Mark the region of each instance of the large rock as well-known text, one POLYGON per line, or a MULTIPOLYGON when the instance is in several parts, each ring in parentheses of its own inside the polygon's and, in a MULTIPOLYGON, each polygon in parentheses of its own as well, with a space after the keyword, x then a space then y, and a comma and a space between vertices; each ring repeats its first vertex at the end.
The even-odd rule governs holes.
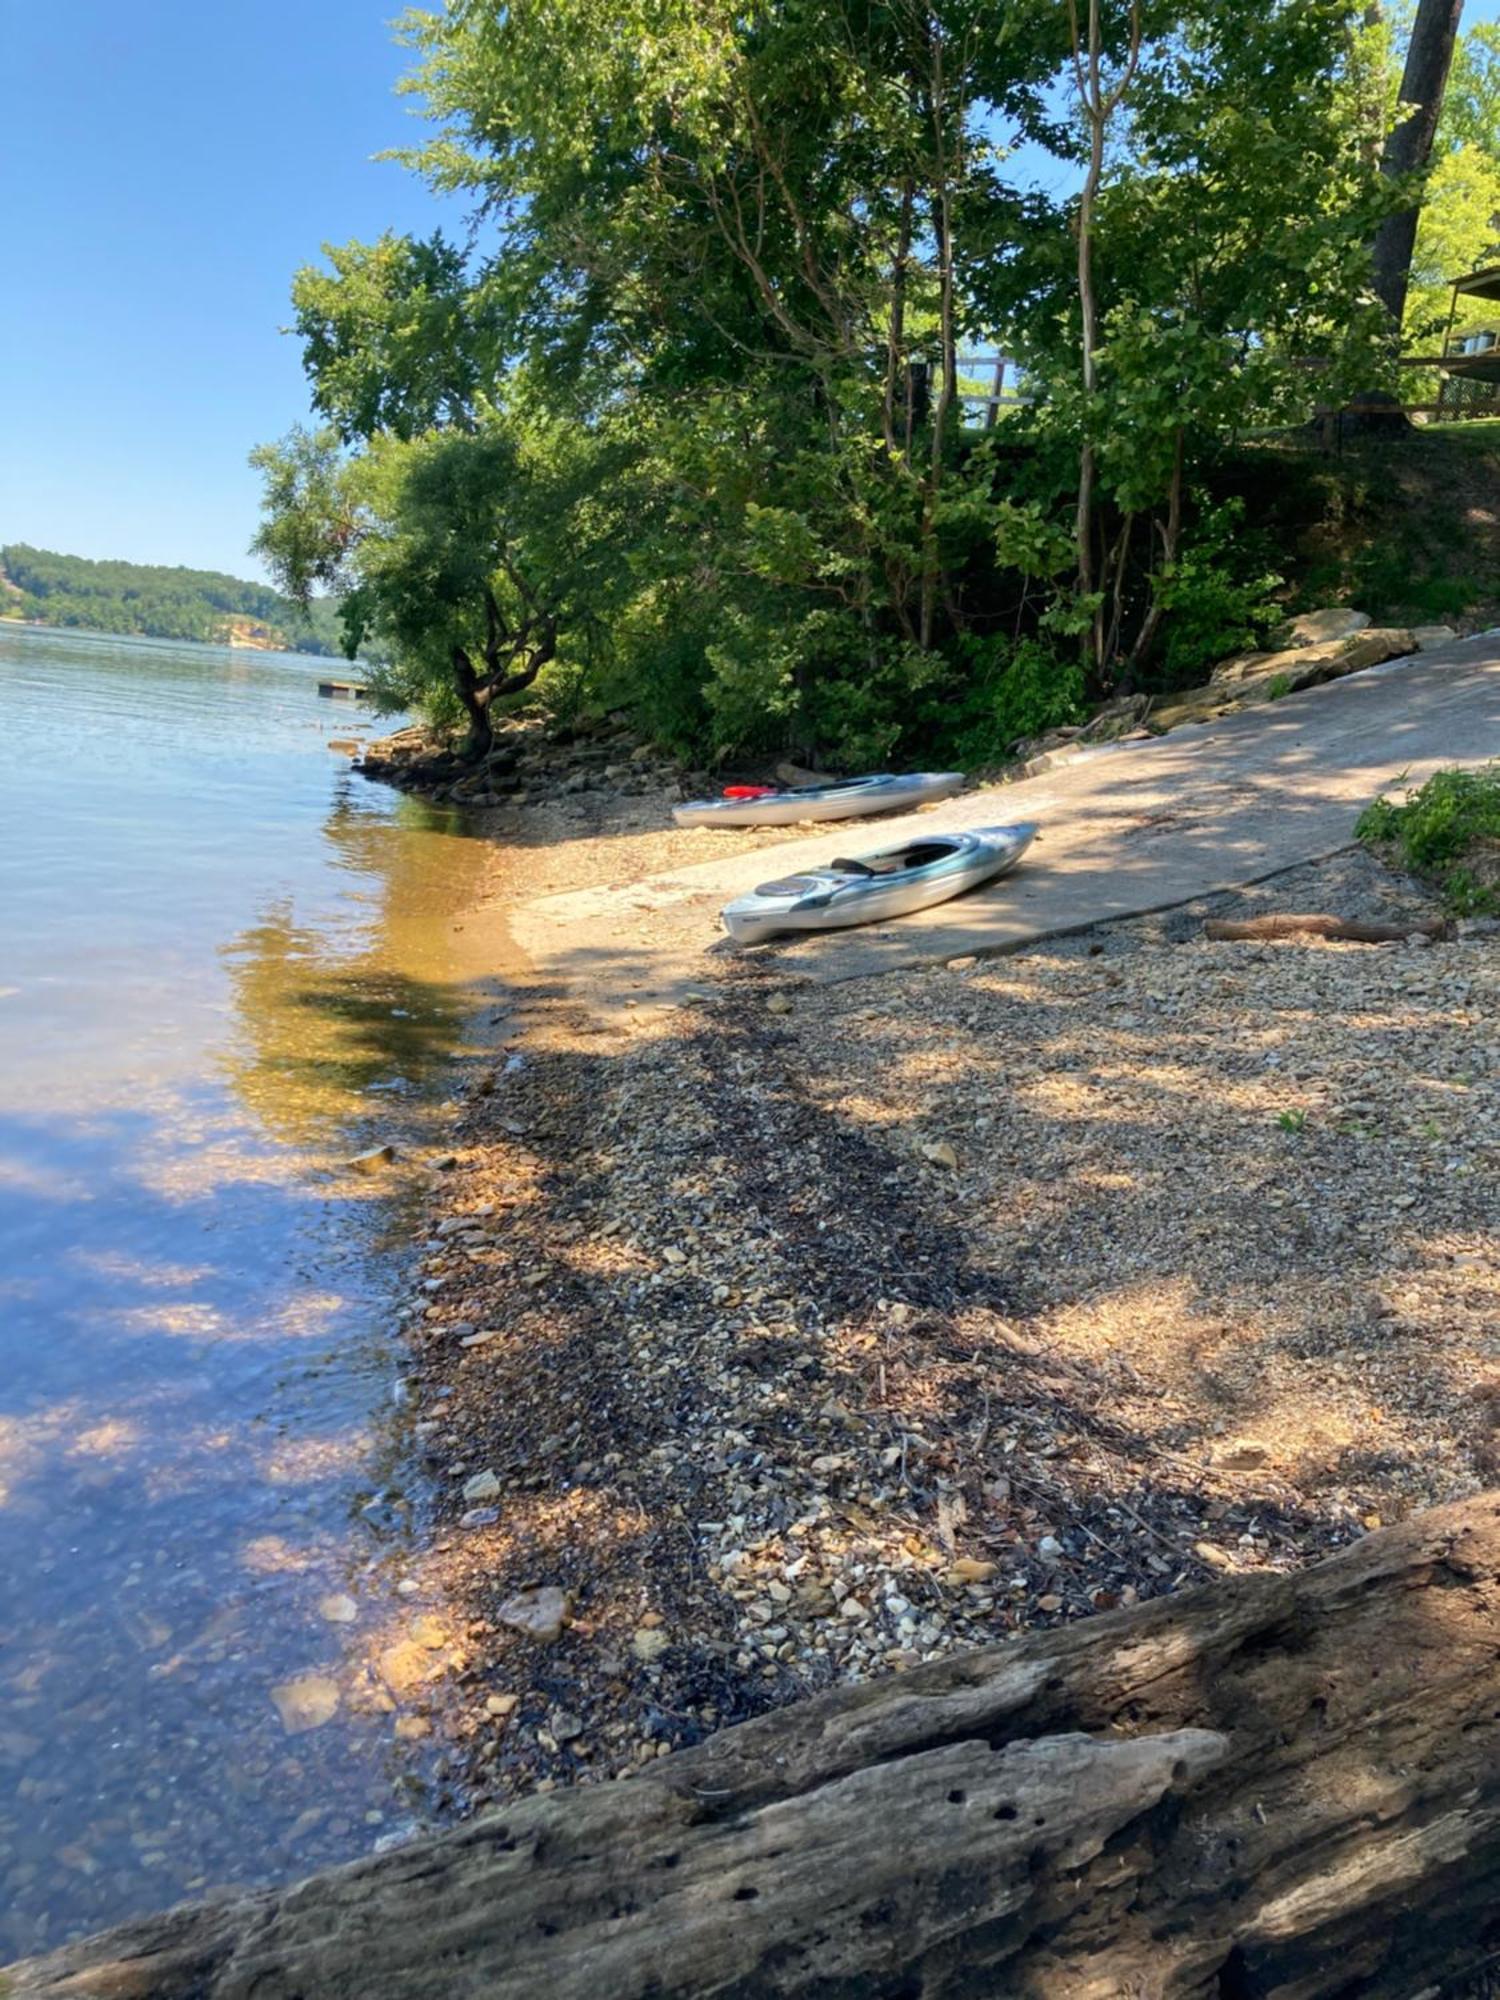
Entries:
POLYGON ((1270 653, 1249 653, 1226 660, 1212 670, 1210 686, 1237 686, 1256 681, 1285 677, 1293 690, 1316 685, 1416 651, 1416 639, 1408 628, 1371 628, 1350 636, 1270 653))
POLYGON ((1300 1575, 1231 1575, 1204 1589, 948 1659, 878 1683, 840 1687, 657 1761, 632 1780, 532 1798, 298 1885, 177 1909, 9 1969, 10 2000, 17 2000, 686 2000, 830 2000, 830 1996, 1142 2000, 1398 2000, 1452 1990, 1491 1960, 1500 1876, 1500 1716, 1494 1663, 1500 1620, 1500 1495, 1490 1494, 1416 1518, 1300 1575))
POLYGON ((1208 684, 1167 697, 1150 715, 1151 725, 1160 731, 1188 722, 1201 722, 1358 672, 1417 650, 1412 632, 1404 628, 1370 628, 1346 638, 1280 652, 1239 654, 1215 666, 1208 684))
POLYGON ((1342 607, 1331 607, 1301 614, 1285 627, 1282 643, 1288 648, 1316 645, 1345 638, 1368 628, 1372 622, 1369 614, 1342 607))

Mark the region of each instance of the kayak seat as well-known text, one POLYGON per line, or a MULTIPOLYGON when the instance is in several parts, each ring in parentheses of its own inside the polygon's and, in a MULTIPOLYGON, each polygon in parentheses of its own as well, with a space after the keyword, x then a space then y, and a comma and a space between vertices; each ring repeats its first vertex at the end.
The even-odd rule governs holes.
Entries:
POLYGON ((950 841, 928 841, 916 843, 908 848, 880 858, 874 865, 850 858, 835 859, 829 864, 832 871, 861 878, 876 878, 926 866, 946 858, 955 850, 950 841))

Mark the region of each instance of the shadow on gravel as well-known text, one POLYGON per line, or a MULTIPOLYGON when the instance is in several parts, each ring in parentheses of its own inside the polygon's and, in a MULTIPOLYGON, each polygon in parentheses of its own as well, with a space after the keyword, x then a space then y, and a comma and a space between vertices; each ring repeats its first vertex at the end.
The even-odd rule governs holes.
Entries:
MULTIPOLYGON (((464 1797, 504 1796, 544 1778, 599 1778, 809 1689, 1197 1583, 1223 1571, 1295 1566, 1354 1538, 1379 1507, 1482 1472, 1484 1414, 1453 1417, 1476 1343, 1457 1338, 1404 1376, 1358 1341, 1379 1312, 1387 1348, 1402 1334, 1386 1232, 1366 1226, 1370 1186, 1416 1189, 1404 1236, 1458 1232, 1492 1247, 1494 1221, 1481 1179, 1433 1180, 1429 1149, 1365 1150, 1333 1127, 1283 1132, 1273 1107, 1291 1091, 1259 1058, 1305 1031, 1307 1010, 1269 1003, 1248 1055, 1164 995, 1148 1020, 1110 1012, 1108 976, 1129 974, 1129 936, 1104 931, 1064 949, 1042 985, 1013 993, 1009 960, 978 974, 793 995, 791 1014, 770 1011, 766 966, 750 966, 714 1000, 625 1038, 557 1022, 472 1111, 450 1211, 492 1208, 430 1266, 442 1284, 418 1331, 422 1407, 443 1387, 465 1463, 497 1474, 495 1516, 456 1526, 440 1562, 481 1636, 478 1687, 509 1711, 492 1720, 477 1701, 454 1781, 464 1797), (570 1594, 573 1624, 538 1646, 499 1615, 512 1593, 548 1585, 570 1594), (1328 1183, 1321 1209, 1279 1206, 1284 1182, 1328 1183), (1434 1394, 1449 1426, 1441 1453, 1418 1442, 1434 1394), (1288 1405, 1286 1365, 1305 1370, 1305 1410, 1288 1405), (461 1350, 454 1325, 493 1335, 461 1350)), ((1418 1101, 1432 1016, 1389 1020, 1376 1057, 1418 1101)), ((1364 1017, 1348 1006, 1319 1023, 1361 1037, 1364 1017)))

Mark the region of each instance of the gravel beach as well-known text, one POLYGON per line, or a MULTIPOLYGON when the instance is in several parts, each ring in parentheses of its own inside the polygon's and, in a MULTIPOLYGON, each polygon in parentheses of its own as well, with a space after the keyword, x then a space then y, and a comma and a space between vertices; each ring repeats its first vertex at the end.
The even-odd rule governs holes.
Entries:
MULTIPOLYGON (((1205 916, 1322 910, 1375 919, 1432 914, 1422 890, 1353 850, 1234 898, 1089 932, 1018 956, 813 990, 765 950, 706 973, 701 1001, 623 1032, 598 1028, 561 995, 522 989, 515 1037, 481 1078, 431 1192, 422 1289, 409 1306, 412 1443, 444 1496, 423 1587, 455 1607, 448 1645, 386 1681, 406 1720, 432 1709, 451 1745, 446 1778, 454 1805, 625 1775, 675 1745, 839 1679, 866 1677, 1248 1569, 1297 1567, 1412 1509, 1489 1484, 1500 1408, 1499 941, 1482 926, 1440 944, 1211 943, 1205 916)), ((526 892, 671 863, 694 836, 653 833, 666 803, 646 779, 630 801, 568 797, 519 853, 526 892)))

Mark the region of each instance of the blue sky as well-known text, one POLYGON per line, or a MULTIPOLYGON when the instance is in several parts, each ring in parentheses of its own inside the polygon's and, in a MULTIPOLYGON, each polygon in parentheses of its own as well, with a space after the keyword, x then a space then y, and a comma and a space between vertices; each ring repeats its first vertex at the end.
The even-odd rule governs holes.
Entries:
MULTIPOLYGON (((371 155, 423 129, 393 90, 407 60, 388 30, 397 0, 65 0, 0 0, 4 100, 0 136, 0 538, 82 553, 254 572, 246 548, 257 518, 258 483, 244 462, 252 444, 278 435, 307 411, 295 341, 283 336, 290 274, 326 241, 432 227, 444 216, 414 176, 371 155)), ((1465 24, 1500 17, 1500 0, 1467 0, 1465 24)))
POLYGON ((442 213, 414 176, 370 156, 425 129, 392 89, 408 59, 389 34, 396 0, 76 0, 0 0, 4 100, 0 134, 0 541, 22 540, 71 552, 254 572, 245 550, 257 519, 258 484, 245 454, 307 412, 296 342, 277 333, 289 318, 289 277, 327 241, 433 227, 442 213))

